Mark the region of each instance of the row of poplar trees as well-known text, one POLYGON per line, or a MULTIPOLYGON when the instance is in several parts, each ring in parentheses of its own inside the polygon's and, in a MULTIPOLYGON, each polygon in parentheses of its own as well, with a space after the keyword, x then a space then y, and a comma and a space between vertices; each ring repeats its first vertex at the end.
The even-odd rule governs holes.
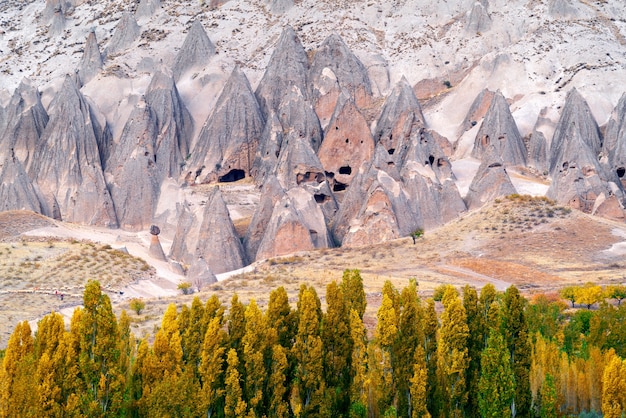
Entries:
MULTIPOLYGON (((123 311, 118 320, 97 281, 88 282, 84 295, 84 307, 75 311, 68 331, 60 314, 52 313, 41 320, 34 338, 27 322, 18 324, 4 352, 0 372, 0 417, 136 416, 141 417, 501 417, 558 416, 557 396, 544 391, 533 398, 531 391, 532 344, 525 315, 526 302, 514 286, 500 294, 489 284, 479 294, 472 287, 464 287, 462 298, 452 286, 446 288, 442 298, 442 311, 438 317, 434 300, 420 301, 415 279, 399 292, 389 281, 384 284, 375 329, 370 339, 363 321, 366 299, 359 270, 346 270, 341 282, 327 285, 325 313, 314 287, 302 285, 294 310, 283 287, 272 291, 264 313, 253 299, 245 306, 235 294, 227 311, 215 295, 204 304, 196 297, 190 307, 169 305, 151 345, 147 338, 136 340, 131 333, 129 317, 123 311)), ((622 406, 618 389, 617 409, 622 406)), ((618 388, 624 384, 618 375, 618 388)))

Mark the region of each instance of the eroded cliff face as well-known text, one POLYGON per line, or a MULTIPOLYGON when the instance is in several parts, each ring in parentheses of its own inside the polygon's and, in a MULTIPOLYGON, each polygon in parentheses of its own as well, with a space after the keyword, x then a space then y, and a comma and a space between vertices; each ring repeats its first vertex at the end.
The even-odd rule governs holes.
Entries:
MULTIPOLYGON (((513 1, 506 13, 492 13, 488 3, 449 2, 447 6, 416 0, 405 5, 357 2, 341 6, 325 1, 270 1, 234 6, 235 2, 214 2, 192 18, 183 14, 193 6, 184 0, 176 13, 169 2, 143 0, 135 7, 118 7, 102 27, 87 24, 106 6, 48 0, 32 18, 61 46, 74 37, 81 50, 72 52, 70 75, 55 79, 52 63, 41 64, 52 75, 43 84, 40 70, 9 94, 0 95, 0 209, 28 209, 66 221, 139 231, 158 223, 172 242, 169 257, 187 266, 198 284, 212 282, 216 275, 258 260, 318 248, 367 245, 407 236, 417 229, 432 229, 501 196, 516 192, 520 177, 539 193, 587 213, 623 220, 626 155, 626 99, 611 90, 607 97, 590 102, 575 88, 582 70, 599 73, 616 66, 605 60, 593 68, 580 63, 568 64, 557 77, 539 61, 566 58, 545 55, 521 61, 529 34, 544 36, 566 22, 597 15, 586 6, 554 1, 542 6, 513 1), (243 211, 220 189, 232 184, 254 186, 257 199, 243 211), (272 35, 238 24, 238 18, 256 13, 272 35), (541 16, 542 32, 527 22, 511 28, 511 14, 541 16), (405 25, 421 32, 427 23, 438 30, 418 38, 397 30, 405 25), (318 25, 318 20, 339 7, 343 13, 341 21, 318 25), (604 130, 598 127, 599 108, 609 119, 604 130), (312 8, 311 22, 302 21, 300 10, 312 8), (372 30, 349 18, 353 14, 371 23, 372 30), (443 44, 458 45, 458 55, 449 55, 443 44), (410 10, 423 25, 404 19, 410 10), (498 43, 504 33, 510 44, 498 43)), ((618 44, 626 42, 620 29, 601 19, 618 44)), ((609 48, 603 39, 597 39, 596 49, 609 48)))

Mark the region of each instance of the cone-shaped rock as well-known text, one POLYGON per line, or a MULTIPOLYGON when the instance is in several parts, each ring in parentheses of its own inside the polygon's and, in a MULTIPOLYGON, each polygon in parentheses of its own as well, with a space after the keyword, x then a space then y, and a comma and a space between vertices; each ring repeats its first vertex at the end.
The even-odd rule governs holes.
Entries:
POLYGON ((34 212, 41 213, 41 205, 35 190, 19 159, 10 155, 0 165, 0 212, 11 210, 29 210, 34 212))
POLYGON ((547 141, 544 135, 541 131, 534 129, 530 137, 528 143, 528 166, 534 168, 540 174, 547 173, 548 167, 548 148, 547 141))
POLYGON ((36 151, 28 174, 34 178, 41 191, 42 208, 45 215, 71 222, 116 227, 117 223, 112 201, 104 180, 96 132, 101 130, 84 98, 72 80, 67 76, 62 86, 50 105, 49 121, 41 136, 41 144, 36 151))
POLYGON ((211 270, 207 262, 203 258, 199 258, 194 262, 192 263, 186 275, 186 276, 190 283, 196 287, 200 291, 204 286, 218 282, 216 277, 211 270))
POLYGON ((263 259, 279 256, 299 251, 311 250, 315 248, 327 248, 332 245, 323 214, 312 194, 301 188, 296 187, 290 190, 275 206, 263 238, 259 245, 256 258, 263 259))
POLYGON ((624 196, 622 191, 617 184, 605 180, 590 166, 579 167, 576 163, 572 163, 566 168, 553 175, 552 182, 546 196, 556 201, 587 213, 614 219, 623 220, 624 216, 623 202, 624 196))
POLYGON ((283 127, 283 131, 291 133, 300 137, 308 139, 313 150, 317 152, 322 142, 322 129, 318 118, 312 106, 307 102, 299 89, 295 86, 282 92, 283 99, 278 109, 279 119, 283 127))
POLYGON ((63 14, 68 10, 71 6, 70 2, 63 0, 46 0, 46 5, 42 14, 43 17, 46 22, 53 18, 56 12, 63 14))
POLYGON ((153 221, 154 210, 158 201, 161 180, 156 161, 155 143, 158 131, 156 115, 148 105, 140 104, 132 112, 123 130, 120 140, 113 153, 107 165, 107 178, 117 217, 120 227, 129 230, 143 230, 148 228, 153 221))
POLYGON ((392 92, 387 98, 378 119, 374 133, 374 140, 384 146, 390 155, 401 155, 400 148, 407 147, 412 133, 416 130, 425 127, 425 120, 419 103, 409 82, 403 77, 394 88, 392 92))
POLYGON ((60 35, 64 32, 66 24, 66 20, 65 15, 60 7, 56 8, 52 17, 51 22, 48 28, 48 34, 51 36, 56 36, 60 35))
POLYGON ((625 93, 620 99, 616 107, 612 113, 606 128, 605 138, 603 146, 604 154, 608 156, 608 160, 609 170, 615 173, 623 184, 626 185, 626 97, 625 93))
POLYGON ((283 127, 276 114, 272 112, 265 125, 254 160, 251 174, 257 185, 263 185, 270 176, 274 173, 278 162, 283 140, 283 127))
POLYGON ((161 0, 141 0, 138 5, 135 13, 136 18, 144 18, 152 16, 161 6, 161 0))
POLYGON ((318 155, 324 169, 332 179, 334 190, 341 190, 350 184, 357 171, 363 162, 371 159, 374 152, 374 142, 369 127, 365 118, 359 110, 352 99, 348 99, 342 104, 338 102, 338 108, 331 120, 325 132, 325 138, 319 150, 318 155))
POLYGON ((197 142, 192 153, 191 161, 185 177, 187 182, 204 183, 219 181, 235 181, 250 175, 250 171, 264 126, 264 120, 255 97, 246 76, 236 67, 232 73, 217 101, 215 108, 200 132, 197 142))
POLYGON ((169 177, 178 178, 185 161, 189 153, 189 143, 193 130, 193 120, 179 94, 173 79, 161 72, 157 72, 153 77, 145 95, 145 100, 155 114, 157 123, 158 135, 156 139, 156 160, 162 178, 169 177))
POLYGON ((158 234, 160 233, 160 229, 155 225, 151 225, 150 230, 150 236, 151 238, 149 250, 149 255, 159 260, 168 261, 166 257, 159 239, 158 234))
POLYGON ((81 60, 78 67, 78 73, 81 85, 85 85, 97 75, 102 68, 103 62, 96 38, 95 31, 91 31, 87 37, 85 46, 81 60))
POLYGON ((357 106, 362 107, 368 103, 372 94, 371 85, 366 68, 343 41, 339 35, 333 34, 327 37, 314 56, 309 72, 308 80, 310 85, 310 97, 323 127, 333 113, 341 91, 346 91, 354 100, 357 106))
POLYGON ((419 129, 412 132, 411 138, 408 144, 408 148, 406 152, 402 152, 402 166, 406 165, 407 161, 412 161, 429 167, 436 175, 438 179, 442 182, 447 179, 454 179, 451 163, 436 139, 435 135, 432 131, 424 129, 419 129))
POLYGON ((215 47, 208 36, 199 20, 194 20, 180 50, 178 52, 176 56, 172 68, 173 78, 178 81, 185 72, 193 67, 205 65, 215 53, 215 47))
POLYGON ((581 168, 590 167, 598 174, 602 171, 598 162, 598 156, 601 150, 601 141, 599 129, 588 105, 576 89, 572 89, 568 94, 551 142, 549 166, 550 174, 554 177, 561 171, 574 164, 581 168))
POLYGON ((290 134, 283 141, 282 147, 275 171, 275 175, 283 188, 287 190, 307 183, 320 184, 326 180, 324 169, 319 159, 313 150, 308 139, 290 134))
POLYGON ((265 234, 275 206, 277 202, 281 200, 285 195, 285 191, 278 181, 276 177, 270 175, 262 187, 262 192, 259 203, 253 216, 243 241, 244 247, 249 260, 255 261, 259 245, 265 234))
POLYGON ((256 96, 260 106, 265 116, 268 117, 271 110, 278 111, 281 102, 286 91, 290 91, 294 85, 307 100, 307 87, 308 58, 304 49, 299 39, 291 26, 286 26, 283 31, 277 43, 264 74, 256 90, 256 96))
POLYGON ((466 131, 470 129, 477 124, 477 122, 485 117, 493 99, 496 93, 484 88, 475 99, 469 109, 464 121, 462 125, 462 132, 466 131))
POLYGON ((170 258, 191 265, 200 257, 204 258, 214 275, 238 269, 246 264, 245 254, 240 240, 236 233, 225 202, 219 188, 215 187, 210 193, 204 208, 200 207, 191 208, 188 204, 184 204, 170 252, 170 258))
POLYGON ((474 178, 471 183, 465 200, 469 209, 475 209, 481 207, 486 203, 500 197, 516 193, 516 191, 502 162, 495 154, 491 154, 491 158, 485 158, 481 164, 474 178))
POLYGON ((509 106, 503 95, 498 91, 491 102, 490 106, 475 139, 472 156, 481 160, 489 150, 495 152, 502 160, 506 165, 526 165, 526 149, 522 138, 515 122, 510 112, 509 106))
POLYGON ((291 8, 294 4, 294 0, 266 0, 267 6, 268 11, 273 14, 280 14, 284 13, 291 8))
POLYGON ((549 0, 548 7, 549 14, 555 17, 566 18, 570 18, 577 17, 579 14, 578 10, 573 6, 571 0, 549 0))
POLYGON ((112 37, 108 44, 106 52, 107 55, 113 55, 124 51, 133 45, 136 40, 140 37, 141 31, 134 16, 130 13, 126 12, 122 16, 116 27, 112 37))
POLYGON ((466 27, 466 31, 469 33, 483 33, 489 30, 491 27, 492 22, 486 7, 480 2, 476 1, 473 6, 468 16, 466 27))
POLYGON ((13 155, 20 161, 27 172, 33 161, 33 155, 38 147, 40 137, 48 121, 48 116, 41 102, 38 90, 31 84, 29 80, 25 79, 20 84, 14 93, 5 111, 5 126, 4 133, 0 135, 0 161, 13 155))

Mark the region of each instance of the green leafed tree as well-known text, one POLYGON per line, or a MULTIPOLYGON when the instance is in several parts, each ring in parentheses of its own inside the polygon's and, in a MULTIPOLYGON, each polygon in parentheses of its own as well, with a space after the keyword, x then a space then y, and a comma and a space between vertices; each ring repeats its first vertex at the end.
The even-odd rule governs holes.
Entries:
POLYGON ((512 403, 515 392, 515 382, 510 362, 510 356, 502 336, 498 330, 492 330, 488 339, 487 344, 481 355, 481 373, 478 385, 478 404, 481 417, 488 418, 502 418, 511 417, 512 413, 511 408, 512 403))

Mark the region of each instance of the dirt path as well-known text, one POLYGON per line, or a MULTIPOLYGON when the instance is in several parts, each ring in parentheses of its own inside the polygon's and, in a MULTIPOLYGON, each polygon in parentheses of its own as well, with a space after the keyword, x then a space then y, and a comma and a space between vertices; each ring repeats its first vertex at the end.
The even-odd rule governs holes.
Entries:
POLYGON ((490 283, 499 291, 505 291, 512 283, 501 280, 485 275, 473 271, 465 268, 447 264, 441 264, 437 266, 440 272, 448 272, 461 279, 468 282, 472 286, 476 287, 478 289, 482 288, 485 284, 490 283))

